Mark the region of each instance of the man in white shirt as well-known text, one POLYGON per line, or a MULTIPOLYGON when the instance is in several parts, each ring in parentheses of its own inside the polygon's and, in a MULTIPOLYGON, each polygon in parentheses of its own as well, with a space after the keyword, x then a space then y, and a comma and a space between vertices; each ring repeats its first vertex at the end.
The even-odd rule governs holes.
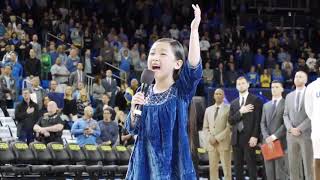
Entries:
MULTIPOLYGON (((315 179, 320 179, 320 113, 319 109, 320 105, 320 77, 318 77, 317 80, 313 81, 312 83, 308 85, 305 94, 305 109, 308 116, 311 120, 311 130, 312 128, 311 136, 313 148, 313 152, 314 166, 315 179)), ((320 62, 319 60, 315 68, 319 71, 320 71, 320 62)))

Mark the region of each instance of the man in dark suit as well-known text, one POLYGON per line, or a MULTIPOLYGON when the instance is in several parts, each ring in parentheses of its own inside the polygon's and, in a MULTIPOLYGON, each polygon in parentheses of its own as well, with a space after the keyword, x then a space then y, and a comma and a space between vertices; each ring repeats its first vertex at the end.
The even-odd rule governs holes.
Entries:
POLYGON ((102 79, 102 85, 104 88, 107 94, 109 95, 110 99, 110 104, 112 107, 115 103, 115 97, 117 89, 117 84, 116 80, 112 78, 112 72, 111 70, 107 70, 106 73, 106 78, 102 79))
POLYGON ((303 167, 304 175, 306 180, 313 180, 313 170, 312 166, 313 160, 313 151, 311 137, 311 121, 306 113, 304 102, 305 88, 306 90, 305 84, 307 83, 308 77, 306 73, 302 71, 297 71, 294 78, 294 83, 296 87, 295 91, 291 92, 286 96, 285 105, 284 116, 283 114, 284 121, 287 131, 287 138, 288 152, 289 166, 290 180, 300 180, 301 170, 301 158, 303 162, 303 167))
POLYGON ((260 129, 261 111, 262 103, 255 95, 248 93, 249 83, 245 77, 242 76, 237 79, 236 84, 237 89, 239 92, 239 98, 238 98, 231 102, 229 118, 229 124, 233 126, 232 129, 232 138, 231 143, 233 147, 233 154, 235 166, 235 172, 237 180, 243 180, 244 176, 243 172, 244 160, 245 158, 248 167, 250 179, 255 180, 257 177, 256 156, 255 152, 258 141, 260 134, 260 129))
MULTIPOLYGON (((277 81, 272 81, 271 86, 272 100, 263 105, 262 115, 261 124, 260 122, 261 127, 261 131, 263 138, 263 143, 270 143, 278 139, 281 142, 284 152, 286 148, 286 131, 283 118, 285 100, 282 98, 283 86, 281 82, 277 81)), ((265 160, 265 164, 266 174, 268 180, 285 180, 289 178, 288 174, 287 161, 287 156, 278 159, 272 160, 265 160)))

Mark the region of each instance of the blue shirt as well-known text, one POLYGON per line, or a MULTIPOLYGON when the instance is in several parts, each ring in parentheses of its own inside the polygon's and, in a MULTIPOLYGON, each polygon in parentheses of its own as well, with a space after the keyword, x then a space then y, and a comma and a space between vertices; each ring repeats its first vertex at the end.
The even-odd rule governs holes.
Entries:
POLYGON ((130 58, 127 59, 123 58, 122 59, 120 63, 120 67, 119 65, 120 69, 121 69, 127 72, 131 71, 130 70, 130 58))
POLYGON ((148 89, 147 96, 147 103, 143 107, 141 119, 137 120, 135 126, 131 128, 131 121, 130 114, 128 115, 125 126, 129 133, 137 136, 132 154, 130 159, 126 180, 146 180, 153 179, 170 180, 174 179, 187 180, 196 180, 196 174, 193 166, 188 138, 187 128, 188 120, 188 108, 192 98, 196 91, 197 86, 202 77, 202 69, 201 62, 196 68, 190 67, 186 61, 182 68, 178 79, 167 91, 160 93, 153 93, 153 85, 148 89))
POLYGON ((81 147, 87 144, 97 144, 96 142, 96 138, 100 136, 100 129, 98 124, 97 121, 93 120, 88 120, 80 119, 76 121, 75 122, 72 126, 71 131, 71 133, 76 137, 77 141, 77 142, 81 147), (85 128, 89 128, 90 127, 95 130, 94 131, 93 134, 88 135, 84 135, 84 132, 85 128))
POLYGON ((119 130, 118 125, 117 123, 113 121, 109 122, 104 122, 106 121, 102 120, 98 122, 99 127, 101 132, 100 137, 98 141, 98 143, 102 143, 104 142, 111 141, 111 144, 114 145, 117 139, 119 134, 119 130))
POLYGON ((69 56, 66 63, 66 66, 70 73, 71 73, 77 70, 77 65, 79 62, 80 61, 79 58, 74 59, 76 60, 70 58, 69 56))

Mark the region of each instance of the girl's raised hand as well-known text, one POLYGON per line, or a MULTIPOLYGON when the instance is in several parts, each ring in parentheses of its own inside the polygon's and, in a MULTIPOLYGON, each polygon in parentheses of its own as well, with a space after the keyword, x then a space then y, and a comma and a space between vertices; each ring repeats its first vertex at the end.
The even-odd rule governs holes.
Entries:
POLYGON ((192 8, 194 9, 194 18, 191 24, 191 30, 195 30, 198 31, 199 26, 201 19, 201 11, 199 6, 197 3, 196 5, 192 4, 192 8))

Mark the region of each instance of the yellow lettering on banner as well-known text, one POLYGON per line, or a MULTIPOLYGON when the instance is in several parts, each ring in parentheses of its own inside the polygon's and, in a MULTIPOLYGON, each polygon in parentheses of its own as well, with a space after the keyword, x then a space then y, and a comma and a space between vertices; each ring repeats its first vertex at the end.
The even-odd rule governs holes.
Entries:
POLYGON ((122 151, 122 152, 127 150, 127 148, 123 146, 116 146, 116 150, 118 151, 122 151))
POLYGON ((37 150, 45 150, 46 149, 46 145, 44 144, 34 144, 34 148, 37 150))
POLYGON ((80 146, 76 144, 70 144, 69 147, 70 150, 75 151, 79 151, 80 150, 80 146))
POLYGON ((206 153, 206 150, 203 148, 197 148, 198 153, 206 153))
POLYGON ((89 151, 96 151, 97 149, 98 148, 94 145, 85 145, 85 149, 89 151))
POLYGON ((63 150, 63 145, 61 144, 52 144, 52 149, 55 150, 63 150))
POLYGON ((104 151, 111 151, 112 150, 111 146, 101 146, 101 150, 104 151))
POLYGON ((7 143, 0 143, 0 150, 7 150, 9 147, 7 143))
POLYGON ((16 143, 15 146, 17 149, 22 150, 28 149, 28 145, 25 143, 16 143))

